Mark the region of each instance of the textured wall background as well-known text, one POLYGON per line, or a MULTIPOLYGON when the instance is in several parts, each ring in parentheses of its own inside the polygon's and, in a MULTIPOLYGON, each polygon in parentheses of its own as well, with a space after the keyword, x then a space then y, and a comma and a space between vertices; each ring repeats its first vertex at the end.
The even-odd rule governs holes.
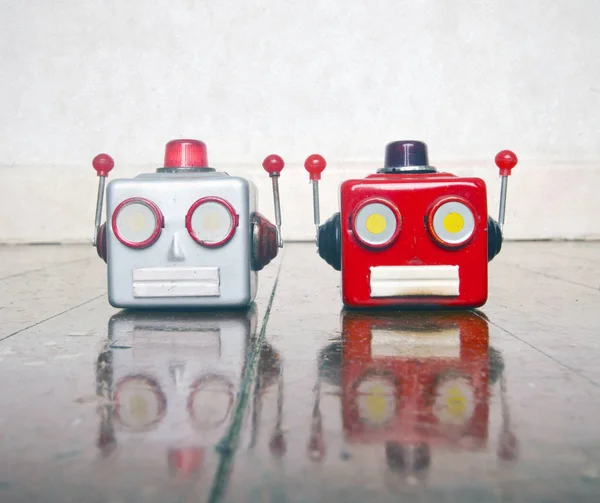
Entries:
POLYGON ((593 0, 521 0, 454 2, 423 0, 236 1, 142 0, 117 1, 33 0, 26 2, 0 0, 0 171, 3 182, 0 187, 0 242, 90 240, 97 182, 90 161, 101 150, 112 154, 117 164, 112 177, 132 175, 161 166, 165 142, 173 138, 190 137, 207 141, 212 166, 253 179, 261 190, 261 211, 273 217, 269 179, 259 166, 267 153, 278 152, 288 163, 280 182, 283 199, 284 238, 309 240, 313 236, 310 187, 301 164, 310 153, 321 152, 330 163, 322 184, 323 219, 337 208, 337 184, 347 177, 362 177, 382 165, 385 143, 399 139, 419 139, 428 142, 431 162, 439 168, 484 177, 489 183, 490 212, 495 215, 499 182, 492 157, 502 148, 514 149, 521 161, 510 181, 506 231, 509 238, 600 238, 596 215, 600 213, 596 187, 600 184, 600 45, 597 28, 600 3, 593 0))

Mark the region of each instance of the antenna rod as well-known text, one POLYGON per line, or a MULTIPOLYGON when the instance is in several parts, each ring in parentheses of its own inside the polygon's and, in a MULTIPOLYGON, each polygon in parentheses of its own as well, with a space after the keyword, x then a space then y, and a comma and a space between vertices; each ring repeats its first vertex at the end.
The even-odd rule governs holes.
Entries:
POLYGON ((281 213, 278 180, 280 174, 284 167, 284 161, 280 156, 273 154, 265 158, 263 162, 263 167, 269 174, 272 180, 273 193, 275 216, 277 232, 278 247, 283 248, 283 242, 281 232, 281 213))
POLYGON ((518 161, 517 157, 511 150, 503 150, 496 155, 495 162, 500 171, 501 178, 502 176, 498 223, 500 227, 500 231, 503 232, 503 228, 505 219, 506 203, 508 178, 511 174, 512 169, 515 167, 518 161))
POLYGON ((320 154, 311 154, 306 160, 304 165, 306 170, 309 172, 310 178, 313 188, 313 203, 314 223, 316 232, 316 236, 315 238, 318 244, 318 237, 320 221, 319 193, 318 182, 321 178, 321 174, 326 166, 326 161, 320 154))
POLYGON ((93 246, 96 246, 97 234, 101 223, 103 203, 106 178, 107 178, 109 173, 114 167, 114 161, 108 154, 100 154, 93 158, 92 164, 94 169, 97 173, 99 180, 96 209, 95 218, 95 224, 94 233, 92 241, 93 246))

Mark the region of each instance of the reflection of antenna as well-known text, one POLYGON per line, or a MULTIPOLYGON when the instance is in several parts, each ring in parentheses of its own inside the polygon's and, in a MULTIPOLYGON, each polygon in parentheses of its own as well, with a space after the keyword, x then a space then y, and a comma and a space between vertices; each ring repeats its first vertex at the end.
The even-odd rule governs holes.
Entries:
POLYGON ((270 450, 273 455, 279 457, 283 456, 287 449, 286 443, 282 428, 282 416, 284 397, 284 391, 282 369, 280 369, 278 376, 277 408, 277 418, 274 430, 269 443, 270 450))
POLYGON ((275 215, 277 230, 278 246, 283 248, 283 243, 281 235, 281 214, 278 181, 280 174, 284 167, 284 161, 280 156, 273 154, 265 158, 263 162, 263 167, 269 174, 272 180, 275 215))
POLYGON ((506 199, 508 176, 512 175, 511 172, 518 162, 517 156, 511 151, 507 150, 503 150, 496 155, 495 162, 500 170, 500 176, 502 177, 498 224, 502 233, 503 229, 504 221, 505 217, 506 199))
POLYGON ((506 387, 506 382, 504 374, 502 374, 500 380, 502 419, 502 430, 500 436, 497 454, 500 459, 507 461, 513 461, 517 459, 519 450, 518 441, 514 433, 511 431, 510 416, 507 398, 506 387))
POLYGON ((308 453, 311 460, 320 462, 325 457, 325 445, 323 437, 322 417, 320 409, 321 387, 321 377, 319 371, 317 381, 313 390, 314 392, 314 404, 313 408, 310 433, 310 437, 308 445, 308 453))
POLYGON ((95 228, 93 238, 93 246, 96 246, 97 235, 101 222, 102 211, 104 195, 105 183, 108 173, 114 168, 114 161, 108 154, 99 154, 92 160, 93 167, 96 171, 99 178, 99 183, 95 219, 95 228))
POLYGON ((306 170, 309 172, 311 182, 313 186, 313 200, 314 222, 316 229, 316 238, 318 243, 318 237, 320 221, 319 195, 318 182, 321 178, 321 174, 326 166, 326 162, 324 158, 317 154, 311 154, 306 160, 304 165, 306 170))

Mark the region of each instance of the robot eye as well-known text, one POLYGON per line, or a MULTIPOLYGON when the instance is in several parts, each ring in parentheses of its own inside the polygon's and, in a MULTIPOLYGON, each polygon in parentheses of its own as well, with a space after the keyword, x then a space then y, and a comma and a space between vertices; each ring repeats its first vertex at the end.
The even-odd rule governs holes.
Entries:
POLYGON ((234 401, 234 392, 233 385, 223 377, 212 375, 200 379, 191 386, 192 391, 188 399, 188 411, 195 427, 199 429, 209 429, 220 425, 225 422, 231 411, 234 401))
POLYGON ((442 425, 449 426, 463 426, 470 420, 473 415, 475 402, 472 386, 468 378, 455 376, 442 381, 434 392, 433 414, 442 425))
POLYGON ((112 217, 112 228, 115 235, 120 242, 129 247, 134 248, 145 248, 153 244, 159 237, 164 226, 164 218, 159 208, 152 201, 142 198, 129 198, 121 203, 116 207, 112 217))
POLYGON ((389 202, 381 199, 369 199, 360 204, 355 211, 352 221, 352 229, 354 234, 361 243, 372 248, 382 248, 391 245, 397 238, 400 232, 402 224, 402 218, 398 209, 389 202))
POLYGON ((155 425, 163 418, 166 411, 166 398, 157 383, 151 379, 143 376, 130 376, 122 380, 116 387, 114 401, 115 399, 115 415, 120 424, 131 431, 144 431, 155 425))
POLYGON ((465 200, 457 198, 445 198, 435 203, 429 212, 427 221, 430 234, 437 243, 444 247, 456 248, 461 247, 467 244, 475 234, 475 213, 470 204, 465 200))
POLYGON ((371 427, 381 427, 387 424, 394 417, 397 408, 396 393, 396 387, 394 382, 382 376, 373 375, 366 378, 357 386, 357 392, 356 405, 359 417, 362 422, 371 427))
POLYGON ((239 218, 234 209, 228 202, 220 198, 211 196, 199 199, 191 206, 186 216, 186 227, 191 237, 199 244, 206 247, 218 247, 223 245, 230 241, 234 235, 239 222, 239 218))

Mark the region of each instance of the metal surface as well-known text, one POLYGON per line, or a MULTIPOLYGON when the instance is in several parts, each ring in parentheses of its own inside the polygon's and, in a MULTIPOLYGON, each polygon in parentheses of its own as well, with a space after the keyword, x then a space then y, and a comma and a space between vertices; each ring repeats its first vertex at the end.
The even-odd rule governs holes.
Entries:
POLYGON ((292 244, 262 273, 253 310, 215 310, 211 313, 171 311, 121 311, 106 304, 106 267, 88 246, 0 247, 2 325, 0 329, 0 399, 5 413, 0 416, 0 502, 5 503, 66 503, 97 502, 152 503, 265 501, 324 502, 597 502, 600 496, 600 447, 597 418, 600 411, 600 315, 597 308, 600 301, 600 243, 507 243, 490 268, 490 301, 479 311, 427 312, 345 311, 338 295, 339 274, 313 253, 314 244, 292 244))
POLYGON ((252 228, 249 215, 256 210, 255 185, 244 179, 211 172, 184 174, 155 174, 127 179, 113 180, 107 187, 107 206, 108 298, 113 306, 129 308, 148 308, 159 306, 182 308, 189 307, 210 307, 243 306, 248 304, 255 298, 256 272, 250 269, 251 258, 252 228), (132 271, 136 269, 162 267, 204 267, 219 268, 219 296, 197 296, 141 297, 134 295, 132 271), (111 230, 111 215, 120 202, 131 197, 144 197, 155 203, 164 215, 165 223, 158 240, 148 248, 132 250, 118 241, 111 230), (218 195, 232 205, 240 220, 231 240, 219 247, 211 248, 202 246, 194 241, 186 229, 186 215, 193 204, 201 197, 218 195))
POLYGON ((96 247, 98 230, 101 224, 103 204, 105 184, 106 182, 106 177, 102 176, 99 176, 99 184, 98 189, 96 210, 95 217, 95 225, 92 243, 96 247))
POLYGON ((279 176, 271 176, 272 182, 274 202, 275 213, 275 217, 277 229, 277 238, 279 247, 283 247, 283 242, 281 234, 281 214, 280 201, 278 181, 279 176))
POLYGON ((315 237, 318 243, 318 237, 320 221, 319 195, 318 180, 312 180, 313 194, 313 202, 314 222, 316 230, 315 237))
POLYGON ((499 215, 498 222, 500 227, 501 233, 503 230, 505 215, 507 191, 508 176, 502 176, 501 185, 501 189, 499 211, 499 215))

